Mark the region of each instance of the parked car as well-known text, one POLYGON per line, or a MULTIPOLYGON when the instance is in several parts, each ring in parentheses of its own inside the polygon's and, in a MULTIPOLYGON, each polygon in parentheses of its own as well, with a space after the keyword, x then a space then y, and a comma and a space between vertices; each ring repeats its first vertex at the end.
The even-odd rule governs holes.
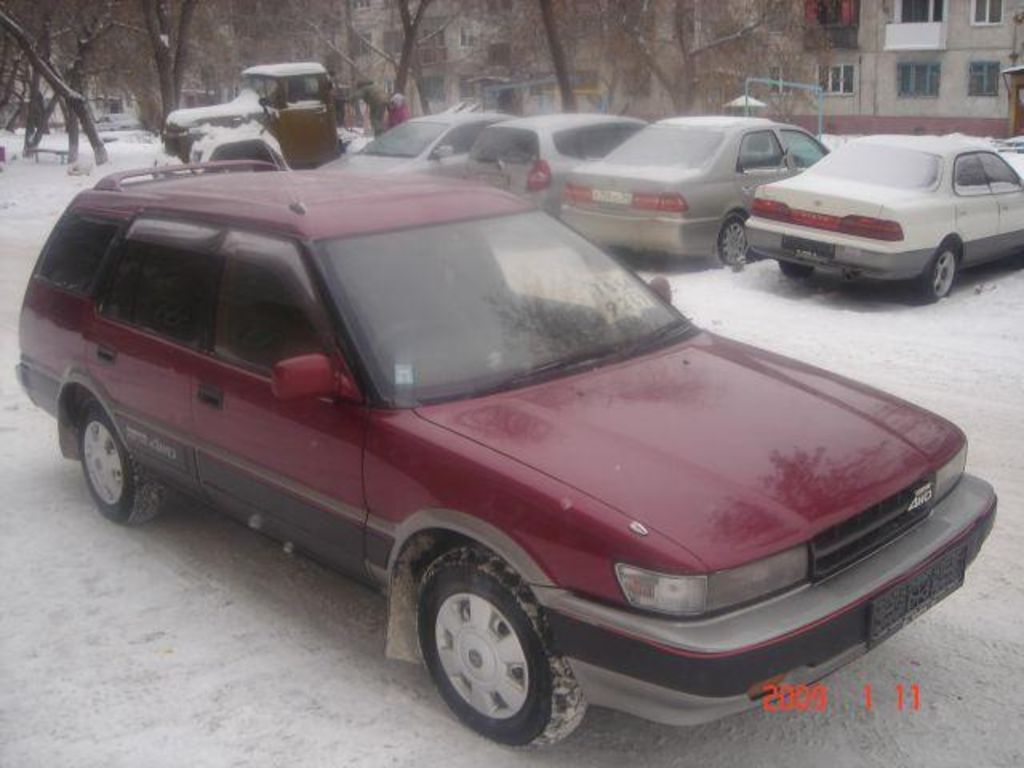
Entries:
POLYGON ((483 129, 510 118, 500 113, 464 112, 449 112, 412 119, 389 130, 369 143, 360 152, 342 156, 324 167, 328 170, 354 171, 361 173, 424 173, 459 177, 463 175, 469 151, 483 129))
POLYGON ((817 270, 883 280, 914 280, 921 299, 931 303, 950 294, 959 270, 1013 254, 1024 248, 1024 188, 1016 171, 986 142, 966 137, 874 136, 848 142, 802 176, 759 189, 748 226, 752 248, 765 257, 776 259, 785 275, 802 280, 817 270))
POLYGON ((19 378, 32 401, 56 416, 62 453, 81 462, 87 487, 100 511, 116 523, 140 523, 159 511, 162 487, 173 485, 339 569, 376 584, 388 595, 387 652, 391 657, 424 661, 447 705, 469 727, 502 743, 552 742, 574 730, 589 702, 668 723, 698 723, 758 705, 768 684, 813 682, 874 646, 960 586, 993 523, 997 501, 990 485, 964 472, 968 444, 960 429, 936 415, 865 386, 696 328, 658 292, 566 226, 510 194, 442 179, 306 173, 240 172, 270 166, 236 163, 205 168, 153 169, 108 177, 75 198, 49 238, 28 285, 21 316, 19 378))
POLYGON ((819 161, 828 152, 815 138, 802 129, 757 118, 717 117, 666 118, 638 132, 602 160, 580 166, 569 175, 561 217, 571 226, 595 242, 605 246, 691 257, 717 256, 725 265, 741 265, 748 254, 745 224, 754 190, 760 185, 792 176, 819 161))
POLYGON ((593 114, 557 114, 516 119, 489 128, 482 133, 472 148, 466 170, 466 177, 513 192, 531 201, 539 208, 555 216, 560 215, 562 193, 568 173, 582 162, 603 157, 644 126, 645 122, 631 118, 593 114))

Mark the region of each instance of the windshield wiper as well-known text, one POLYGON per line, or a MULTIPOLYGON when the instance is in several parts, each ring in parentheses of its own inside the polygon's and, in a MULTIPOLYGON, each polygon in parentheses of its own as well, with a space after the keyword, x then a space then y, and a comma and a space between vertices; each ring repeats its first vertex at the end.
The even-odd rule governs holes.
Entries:
POLYGON ((686 320, 681 319, 664 326, 652 333, 616 351, 616 358, 625 359, 662 346, 692 331, 694 327, 686 320))

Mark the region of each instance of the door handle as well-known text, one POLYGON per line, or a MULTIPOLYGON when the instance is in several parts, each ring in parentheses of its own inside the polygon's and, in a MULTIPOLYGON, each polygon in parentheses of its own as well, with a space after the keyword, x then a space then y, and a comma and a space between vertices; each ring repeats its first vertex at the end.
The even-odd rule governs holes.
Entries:
POLYGON ((213 385, 200 383, 196 392, 198 401, 210 407, 217 409, 221 409, 223 404, 223 391, 218 387, 213 385))
POLYGON ((112 364, 116 361, 117 351, 110 347, 102 344, 98 344, 96 350, 96 355, 99 360, 108 364, 112 364))

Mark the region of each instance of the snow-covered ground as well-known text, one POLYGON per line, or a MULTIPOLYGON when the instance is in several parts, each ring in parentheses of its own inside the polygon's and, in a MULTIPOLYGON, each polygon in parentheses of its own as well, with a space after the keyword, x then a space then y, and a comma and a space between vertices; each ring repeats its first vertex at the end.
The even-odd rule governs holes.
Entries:
MULTIPOLYGON (((768 262, 738 272, 689 268, 669 271, 678 305, 706 328, 837 370, 927 406, 961 424, 971 439, 969 469, 995 483, 1002 507, 994 532, 961 590, 861 660, 830 678, 828 714, 769 714, 757 711, 695 729, 673 729, 607 711, 591 711, 581 729, 563 744, 543 751, 509 751, 474 736, 451 719, 423 670, 383 658, 384 602, 375 594, 185 500, 148 526, 129 530, 107 523, 92 509, 78 466, 60 459, 53 422, 24 398, 11 371, 17 359, 17 317, 25 282, 47 231, 75 191, 92 184, 108 167, 74 178, 52 160, 10 162, 0 177, 0 487, 5 503, 0 532, 0 766, 14 768, 297 766, 669 766, 1024 766, 1024 619, 1024 583, 1017 570, 1024 547, 1024 273, 1001 264, 967 275, 953 296, 932 307, 908 307, 899 289, 821 280, 791 284, 768 262), (897 684, 920 686, 921 711, 898 711, 897 684), (874 689, 874 710, 866 712, 861 702, 866 683, 874 689)), ((111 143, 112 169, 163 162, 156 143, 111 143)))

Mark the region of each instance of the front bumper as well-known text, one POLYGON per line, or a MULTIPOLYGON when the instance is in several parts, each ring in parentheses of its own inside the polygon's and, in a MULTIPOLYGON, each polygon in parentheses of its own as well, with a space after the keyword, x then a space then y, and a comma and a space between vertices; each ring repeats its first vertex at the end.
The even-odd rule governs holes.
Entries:
POLYGON ((793 234, 803 239, 830 243, 835 246, 835 258, 827 261, 803 258, 792 251, 782 248, 783 232, 748 223, 747 236, 753 258, 772 259, 810 266, 824 272, 839 274, 849 277, 864 277, 881 280, 902 280, 915 278, 923 273, 934 253, 934 249, 891 250, 873 249, 851 239, 837 239, 825 233, 808 230, 793 234))
POLYGON ((990 484, 965 474, 954 490, 934 508, 928 518, 892 543, 839 574, 732 613, 701 620, 674 620, 639 614, 586 600, 563 590, 539 590, 540 601, 545 605, 557 650, 568 657, 588 701, 663 723, 682 725, 708 721, 758 705, 760 683, 782 674, 786 683, 808 683, 821 678, 867 651, 868 615, 871 600, 893 586, 916 575, 952 549, 966 543, 968 564, 974 559, 993 526, 997 499, 990 484))
POLYGON ((721 224, 720 219, 682 219, 677 217, 637 216, 617 214, 608 211, 588 210, 563 203, 561 213, 562 221, 593 242, 605 247, 619 247, 639 251, 648 251, 679 256, 706 257, 714 253, 718 234, 721 224))

